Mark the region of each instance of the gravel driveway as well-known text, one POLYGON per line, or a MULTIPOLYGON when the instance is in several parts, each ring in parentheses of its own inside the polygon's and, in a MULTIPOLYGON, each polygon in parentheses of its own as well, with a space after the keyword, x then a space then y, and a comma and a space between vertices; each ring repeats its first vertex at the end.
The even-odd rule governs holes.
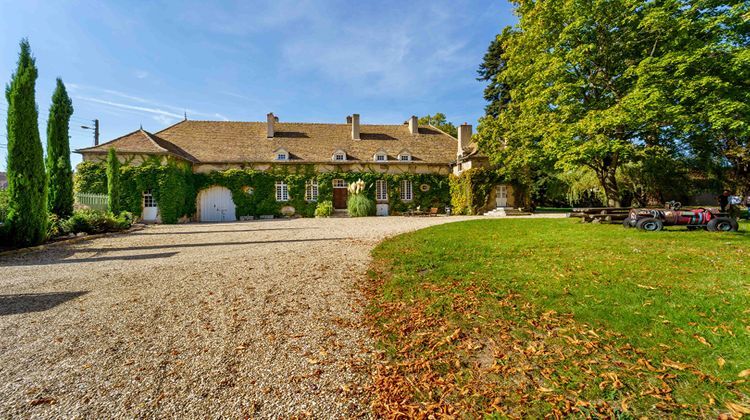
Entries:
POLYGON ((0 417, 151 417, 155 416, 226 417, 287 417, 291 416, 340 417, 367 415, 368 336, 359 326, 362 305, 356 285, 363 280, 372 247, 386 236, 463 218, 386 218, 352 219, 304 219, 218 224, 160 225, 127 235, 102 238, 17 256, 0 257, 0 417))

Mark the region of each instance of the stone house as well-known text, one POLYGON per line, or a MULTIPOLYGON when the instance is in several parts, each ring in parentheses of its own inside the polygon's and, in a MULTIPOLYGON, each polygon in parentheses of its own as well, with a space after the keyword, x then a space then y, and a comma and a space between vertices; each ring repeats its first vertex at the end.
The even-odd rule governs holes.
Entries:
MULTIPOLYGON (((404 124, 388 125, 360 124, 360 115, 352 114, 343 124, 281 122, 270 112, 265 122, 237 122, 184 120, 155 133, 140 129, 99 145, 74 151, 82 155, 84 162, 104 162, 110 148, 114 148, 122 164, 138 166, 145 162, 178 162, 190 168, 193 174, 210 174, 234 169, 291 173, 365 174, 375 179, 372 192, 379 215, 393 214, 396 207, 393 195, 397 193, 397 202, 410 203, 420 191, 430 190, 430 185, 412 185, 412 181, 404 177, 395 185, 386 181, 402 174, 424 174, 447 178, 450 173, 462 170, 455 165, 480 165, 486 161, 471 142, 472 126, 463 124, 457 139, 432 126, 419 126, 417 117, 411 116, 404 124)), ((196 193, 194 221, 235 220, 243 216, 238 213, 232 191, 225 186, 211 185, 196 193)), ((334 209, 345 209, 348 192, 346 179, 333 176, 330 186, 318 185, 317 178, 306 181, 304 195, 307 202, 317 202, 320 190, 331 187, 334 209)), ((151 191, 142 191, 142 218, 146 221, 160 221, 159 205, 151 191)), ((295 213, 283 204, 290 201, 290 187, 282 181, 277 181, 272 193, 285 212, 295 213)), ((243 190, 252 193, 254 186, 246 185, 243 190)))

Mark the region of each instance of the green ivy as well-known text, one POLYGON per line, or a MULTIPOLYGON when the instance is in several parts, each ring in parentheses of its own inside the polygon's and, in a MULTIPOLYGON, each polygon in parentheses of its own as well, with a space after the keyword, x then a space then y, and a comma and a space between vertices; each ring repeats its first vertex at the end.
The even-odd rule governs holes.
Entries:
POLYGON ((107 194, 107 182, 105 166, 103 162, 97 162, 85 161, 78 164, 76 168, 74 180, 74 190, 78 192, 96 194, 107 194))
MULTIPOLYGON (((162 223, 175 223, 182 217, 196 215, 196 198, 201 190, 220 185, 230 190, 236 209, 236 217, 249 216, 272 215, 280 216, 282 207, 289 206, 294 207, 296 214, 306 217, 314 217, 317 202, 333 201, 332 179, 344 179, 348 184, 361 179, 365 182, 367 197, 375 198, 375 180, 386 180, 388 184, 389 209, 393 212, 402 212, 419 206, 424 209, 437 206, 441 212, 450 202, 450 185, 447 176, 431 174, 384 174, 376 172, 337 172, 316 173, 313 165, 276 166, 267 171, 251 169, 233 169, 206 173, 192 173, 191 166, 171 160, 165 165, 155 158, 137 166, 121 166, 121 197, 123 209, 140 216, 142 209, 142 192, 150 189, 159 206, 162 223), (319 195, 316 203, 305 201, 305 182, 317 178, 319 195), (275 184, 278 180, 285 182, 289 189, 289 202, 276 202, 275 184), (400 200, 401 180, 412 180, 413 200, 405 203, 400 200), (429 187, 426 192, 420 188, 423 184, 429 187)), ((85 161, 76 168, 76 191, 96 193, 106 192, 106 177, 104 165, 85 161)))
POLYGON ((478 213, 481 209, 487 205, 491 191, 500 180, 497 172, 489 168, 473 168, 464 171, 458 176, 452 174, 449 176, 450 188, 451 202, 454 214, 464 214, 473 215, 478 213))

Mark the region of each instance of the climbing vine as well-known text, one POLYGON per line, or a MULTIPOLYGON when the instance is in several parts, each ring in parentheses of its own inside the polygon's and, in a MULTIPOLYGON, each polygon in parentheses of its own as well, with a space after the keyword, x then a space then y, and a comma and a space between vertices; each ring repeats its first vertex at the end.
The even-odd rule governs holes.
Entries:
MULTIPOLYGON (((390 212, 401 212, 419 207, 425 210, 435 206, 441 211, 451 202, 449 178, 443 175, 406 173, 402 174, 386 174, 375 172, 346 172, 340 171, 317 173, 313 165, 276 166, 266 171, 251 169, 232 169, 207 173, 193 173, 190 166, 176 161, 169 161, 165 164, 156 158, 137 166, 122 165, 122 199, 124 208, 136 215, 141 215, 142 192, 150 190, 158 202, 162 223, 177 223, 181 217, 193 217, 196 213, 196 202, 200 191, 215 186, 221 186, 230 190, 238 218, 243 216, 282 215, 282 208, 289 206, 294 208, 295 214, 305 217, 313 217, 318 202, 333 200, 333 179, 342 179, 349 183, 362 179, 365 183, 366 195, 375 198, 375 181, 386 180, 388 188, 388 201, 390 212), (306 201, 305 195, 306 181, 315 179, 318 183, 318 201, 306 201), (288 184, 289 202, 276 202, 275 185, 279 180, 288 184), (412 201, 401 201, 402 180, 411 180, 413 197, 412 201)), ((100 193, 102 184, 106 192, 106 177, 104 165, 85 162, 79 165, 76 172, 76 191, 100 193)))
POLYGON ((464 171, 458 176, 451 174, 449 177, 451 202, 455 214, 466 214, 471 215, 478 214, 482 208, 486 206, 490 197, 490 193, 492 189, 500 180, 497 172, 489 168, 473 168, 464 171))

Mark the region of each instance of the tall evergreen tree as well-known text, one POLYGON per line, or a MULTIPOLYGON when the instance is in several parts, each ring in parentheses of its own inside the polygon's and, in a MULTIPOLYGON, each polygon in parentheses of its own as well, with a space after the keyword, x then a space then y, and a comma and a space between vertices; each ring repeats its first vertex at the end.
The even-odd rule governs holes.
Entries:
POLYGON ((111 213, 118 214, 121 210, 121 204, 120 199, 121 195, 120 176, 120 163, 116 155, 116 152, 114 148, 110 148, 108 154, 106 174, 107 172, 108 194, 108 209, 111 213))
POLYGON ((52 104, 49 110, 47 130, 47 151, 46 164, 49 181, 49 211, 61 217, 66 217, 73 214, 73 185, 72 170, 70 160, 69 133, 69 123, 73 110, 72 102, 61 79, 57 78, 57 85, 52 97, 52 104))
POLYGON ((20 51, 17 68, 6 88, 6 97, 8 105, 7 126, 8 150, 7 164, 9 201, 9 209, 7 219, 9 237, 12 243, 23 246, 36 244, 45 240, 48 220, 47 205, 47 177, 45 173, 43 151, 38 128, 38 113, 35 101, 35 82, 38 74, 28 41, 25 39, 20 42, 20 51))

